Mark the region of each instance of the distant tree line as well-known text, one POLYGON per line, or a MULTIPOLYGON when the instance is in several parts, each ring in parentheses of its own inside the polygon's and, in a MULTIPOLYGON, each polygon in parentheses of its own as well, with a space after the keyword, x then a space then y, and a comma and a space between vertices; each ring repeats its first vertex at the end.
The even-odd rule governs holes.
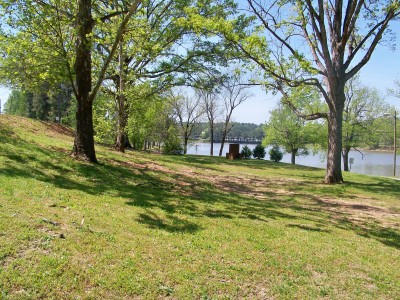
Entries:
MULTIPOLYGON (((48 121, 53 121, 58 120, 62 117, 69 115, 69 111, 71 108, 71 101, 72 89, 67 85, 60 85, 56 89, 52 90, 44 88, 40 90, 27 91, 17 90, 12 90, 12 91, 4 106, 4 112, 8 114, 18 115, 26 117, 48 121)), ((65 118, 64 122, 71 126, 75 125, 67 122, 68 118, 65 118)))
MULTIPOLYGON (((252 143, 256 144, 261 142, 264 137, 263 125, 261 124, 246 123, 232 122, 232 127, 227 137, 230 141, 234 138, 240 139, 242 141, 248 141, 248 143, 252 143)), ((192 133, 190 137, 192 139, 200 139, 206 141, 210 141, 210 132, 207 123, 202 122, 195 125, 192 133)), ((215 125, 214 142, 219 143, 222 141, 224 123, 218 121, 215 125)))

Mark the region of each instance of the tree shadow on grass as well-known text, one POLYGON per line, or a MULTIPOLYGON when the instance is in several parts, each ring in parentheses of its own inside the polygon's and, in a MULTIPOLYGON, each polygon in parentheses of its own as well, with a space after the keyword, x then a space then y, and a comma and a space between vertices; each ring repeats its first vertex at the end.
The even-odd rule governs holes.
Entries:
MULTIPOLYGON (((214 184, 183 174, 168 173, 162 170, 150 170, 128 167, 107 160, 102 164, 90 164, 78 162, 56 149, 45 149, 33 143, 28 143, 22 140, 8 138, 5 142, 25 150, 16 154, 11 147, 3 147, 0 154, 13 162, 0 167, 1 175, 13 177, 30 178, 34 177, 40 181, 52 184, 60 189, 77 190, 94 196, 107 195, 123 198, 126 204, 142 210, 138 215, 137 220, 150 228, 181 233, 193 233, 203 229, 198 223, 201 218, 247 219, 268 222, 274 219, 290 220, 290 227, 310 232, 327 232, 321 227, 316 227, 310 224, 328 224, 354 232, 362 236, 375 239, 388 246, 400 249, 400 235, 398 230, 389 228, 373 223, 350 220, 347 214, 333 212, 319 197, 303 191, 303 188, 311 190, 320 181, 313 181, 313 175, 304 182, 289 184, 297 192, 292 195, 281 195, 275 189, 264 192, 264 199, 260 200, 250 195, 251 189, 247 189, 240 183, 230 182, 230 190, 222 190, 214 184), (305 203, 303 199, 309 199, 312 203, 305 203), (294 220, 302 224, 293 224, 294 220)), ((396 196, 400 193, 397 182, 377 178, 376 184, 353 182, 347 184, 361 191, 396 196)), ((193 157, 193 167, 197 168, 218 170, 218 167, 211 167, 209 159, 193 157)), ((270 163, 240 161, 233 164, 254 168, 265 168, 278 167, 270 163)), ((333 192, 333 197, 351 197, 337 187, 325 186, 326 193, 333 192)), ((192 158, 176 160, 186 166, 192 158)), ((305 173, 316 169, 298 167, 305 173)), ((278 166, 283 169, 289 166, 278 166)), ((173 159, 169 157, 163 161, 173 159)))
POLYGON ((161 218, 151 211, 147 211, 146 213, 140 213, 137 219, 139 223, 146 224, 149 228, 160 229, 164 230, 171 233, 193 233, 200 230, 200 226, 194 223, 184 219, 178 217, 173 215, 168 215, 166 219, 161 218))
POLYGON ((371 193, 373 193, 377 195, 382 194, 389 195, 395 197, 397 197, 397 199, 400 199, 400 182, 393 179, 386 178, 380 177, 374 177, 374 182, 362 183, 364 182, 348 182, 348 184, 353 186, 361 191, 367 191, 371 193))
POLYGON ((319 227, 315 227, 307 225, 295 224, 289 224, 286 226, 290 227, 297 228, 308 231, 320 232, 324 232, 328 233, 332 231, 319 227))

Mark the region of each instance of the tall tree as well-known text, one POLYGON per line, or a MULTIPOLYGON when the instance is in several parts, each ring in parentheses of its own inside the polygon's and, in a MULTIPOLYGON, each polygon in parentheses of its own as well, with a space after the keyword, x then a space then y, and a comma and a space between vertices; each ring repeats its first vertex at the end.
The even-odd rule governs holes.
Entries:
POLYGON ((187 155, 187 150, 188 142, 189 138, 192 133, 194 127, 204 113, 203 109, 201 105, 201 101, 200 97, 192 97, 188 95, 181 93, 177 93, 171 92, 170 97, 171 104, 173 109, 173 115, 176 119, 182 135, 183 139, 183 153, 187 155))
POLYGON ((28 116, 27 100, 28 96, 24 93, 18 90, 12 90, 11 93, 8 98, 6 103, 4 105, 4 112, 7 114, 13 115, 28 116))
POLYGON ((127 127, 127 134, 134 149, 146 149, 148 144, 155 142, 161 143, 166 136, 168 136, 167 131, 170 126, 175 126, 175 124, 171 118, 172 110, 170 103, 168 101, 168 94, 153 93, 154 89, 158 90, 158 87, 153 86, 148 82, 142 83, 144 84, 134 86, 128 90, 126 95, 130 100, 130 106, 134 107, 134 109, 130 109, 127 127))
MULTIPOLYGON (((246 36, 234 34, 235 25, 221 27, 222 32, 228 40, 235 44, 240 51, 259 66, 265 73, 266 85, 279 90, 300 85, 312 85, 318 88, 329 109, 328 113, 322 112, 312 115, 302 116, 308 119, 325 118, 328 122, 328 146, 327 165, 325 179, 325 183, 343 183, 341 167, 342 135, 343 112, 345 103, 345 83, 355 75, 367 64, 380 41, 388 31, 389 25, 399 14, 399 4, 397 0, 388 0, 368 1, 364 0, 346 1, 341 0, 329 1, 325 0, 285 1, 281 2, 254 0, 247 0, 251 14, 258 20, 259 26, 254 27, 257 34, 246 36)), ((241 22, 236 27, 241 28, 241 22)))
POLYGON ((197 92, 197 96, 201 99, 203 109, 207 118, 210 135, 210 156, 214 156, 214 137, 216 121, 220 113, 220 108, 219 99, 216 91, 213 86, 213 88, 207 88, 197 89, 196 94, 197 92))
POLYGON ((238 70, 234 70, 232 69, 229 76, 224 80, 221 86, 221 95, 223 103, 222 107, 223 111, 223 126, 222 133, 221 144, 219 152, 219 156, 222 156, 222 153, 227 135, 228 135, 234 125, 231 121, 233 111, 241 104, 245 101, 251 97, 251 95, 248 91, 249 86, 245 84, 243 77, 238 70))
POLYGON ((141 0, 135 0, 130 6, 128 11, 124 13, 124 17, 118 27, 110 52, 101 69, 96 83, 92 89, 92 55, 91 55, 93 43, 92 38, 95 21, 92 17, 92 4, 91 0, 78 0, 78 9, 76 17, 76 27, 77 31, 75 63, 74 68, 76 85, 74 90, 77 101, 77 108, 76 117, 77 123, 73 151, 74 155, 88 160, 92 162, 97 162, 94 146, 93 115, 93 101, 104 79, 106 71, 119 45, 126 27, 131 17, 136 11, 141 3, 141 0))
POLYGON ((357 150, 357 147, 368 144, 371 136, 374 132, 380 128, 377 124, 376 120, 386 112, 389 111, 389 107, 380 96, 377 90, 366 86, 363 86, 355 76, 347 82, 345 91, 346 99, 344 108, 343 123, 343 147, 342 152, 344 171, 349 171, 349 153, 351 149, 357 150))

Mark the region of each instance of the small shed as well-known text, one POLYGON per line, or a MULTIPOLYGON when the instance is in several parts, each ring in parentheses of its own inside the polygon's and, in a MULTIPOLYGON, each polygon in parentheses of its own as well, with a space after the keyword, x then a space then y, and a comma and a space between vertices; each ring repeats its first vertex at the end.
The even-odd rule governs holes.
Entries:
POLYGON ((240 144, 229 144, 229 151, 230 152, 226 153, 226 158, 230 160, 232 160, 240 158, 240 144))

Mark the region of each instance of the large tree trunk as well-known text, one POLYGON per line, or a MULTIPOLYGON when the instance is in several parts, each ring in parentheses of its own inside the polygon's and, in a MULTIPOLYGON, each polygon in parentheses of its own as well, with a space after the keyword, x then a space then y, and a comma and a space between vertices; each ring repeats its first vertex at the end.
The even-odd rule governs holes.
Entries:
POLYGON ((125 149, 132 149, 133 147, 130 142, 128 134, 125 133, 124 136, 125 149))
POLYGON ((189 139, 188 134, 186 131, 184 134, 184 145, 183 154, 185 155, 187 154, 187 150, 188 140, 189 139))
POLYGON ((296 156, 298 149, 292 149, 291 152, 291 164, 295 164, 296 162, 296 156))
POLYGON ((227 134, 227 132, 226 128, 225 128, 222 134, 222 137, 221 144, 219 152, 219 156, 222 156, 222 153, 224 146, 227 134))
POLYGON ((330 112, 328 116, 328 145, 327 166, 325 179, 325 183, 343 183, 343 180, 341 168, 341 162, 342 140, 342 125, 344 102, 344 90, 343 95, 335 94, 340 96, 337 97, 343 97, 343 99, 335 99, 334 105, 330 112))
POLYGON ((211 142, 210 149, 210 156, 213 156, 213 151, 214 135, 214 126, 212 123, 210 126, 210 144, 211 142))
POLYGON ((91 14, 91 0, 79 0, 78 7, 77 24, 76 24, 78 33, 76 45, 76 61, 74 66, 76 75, 76 93, 77 103, 76 120, 77 120, 73 152, 74 156, 88 160, 91 162, 97 162, 94 146, 94 137, 92 109, 93 100, 90 94, 92 88, 91 65, 91 36, 93 25, 93 20, 91 14))
POLYGON ((344 147, 344 149, 342 151, 343 163, 344 167, 344 171, 350 171, 349 166, 349 157, 350 147, 344 147))
POLYGON ((125 87, 125 82, 124 61, 123 46, 123 42, 122 37, 119 46, 119 86, 118 91, 119 89, 118 102, 118 111, 117 138, 115 147, 117 151, 124 152, 125 150, 125 131, 127 118, 126 114, 125 105, 125 93, 124 95, 125 87))

